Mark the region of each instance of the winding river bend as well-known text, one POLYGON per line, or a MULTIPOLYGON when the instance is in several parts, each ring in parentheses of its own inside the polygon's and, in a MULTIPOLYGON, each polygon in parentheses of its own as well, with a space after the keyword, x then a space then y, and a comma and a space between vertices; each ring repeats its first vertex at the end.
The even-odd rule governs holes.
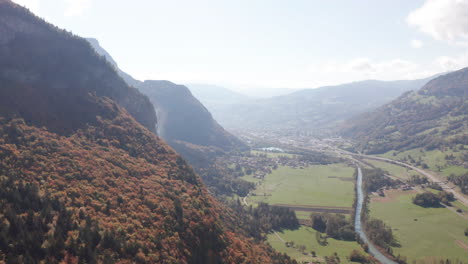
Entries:
POLYGON ((369 253, 375 257, 378 261, 384 264, 398 264, 391 260, 375 248, 369 240, 363 230, 362 226, 361 215, 363 206, 364 198, 362 187, 362 174, 361 169, 358 165, 358 174, 356 183, 357 197, 357 201, 355 217, 355 230, 359 235, 362 240, 368 245, 369 249, 369 253))

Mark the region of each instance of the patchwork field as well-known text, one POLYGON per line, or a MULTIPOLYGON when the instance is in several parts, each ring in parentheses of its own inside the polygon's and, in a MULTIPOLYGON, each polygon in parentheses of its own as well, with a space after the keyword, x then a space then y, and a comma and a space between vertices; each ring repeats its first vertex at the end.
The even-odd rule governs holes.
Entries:
POLYGON ((341 241, 333 239, 328 239, 328 246, 323 246, 319 245, 315 238, 316 234, 315 230, 309 227, 302 226, 299 230, 287 230, 278 234, 282 239, 288 242, 290 241, 294 241, 296 245, 305 245, 307 254, 314 250, 319 258, 313 258, 309 255, 305 255, 296 249, 291 247, 286 247, 285 243, 280 240, 275 234, 268 234, 268 242, 278 251, 286 253, 300 262, 307 261, 322 260, 324 256, 331 256, 336 252, 343 262, 341 263, 348 263, 346 260, 352 250, 356 249, 363 252, 359 245, 355 242, 341 241))
POLYGON ((395 193, 391 193, 384 199, 379 198, 371 200, 370 209, 371 216, 383 220, 391 226, 396 236, 402 247, 393 249, 396 255, 400 254, 408 258, 408 264, 416 260, 423 260, 428 261, 435 256, 446 258, 459 259, 468 262, 468 239, 464 234, 465 228, 468 228, 468 221, 445 208, 423 208, 412 203, 412 199, 415 195, 414 191, 412 192, 406 192, 396 191, 395 193))

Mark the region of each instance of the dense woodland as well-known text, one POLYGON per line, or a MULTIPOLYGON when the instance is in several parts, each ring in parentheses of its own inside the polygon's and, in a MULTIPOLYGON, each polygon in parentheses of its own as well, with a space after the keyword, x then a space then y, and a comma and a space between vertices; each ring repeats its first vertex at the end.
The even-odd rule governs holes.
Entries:
POLYGON ((295 212, 288 208, 272 206, 265 203, 259 203, 257 207, 251 207, 253 206, 246 207, 238 200, 236 201, 226 202, 230 208, 232 208, 235 213, 239 218, 238 226, 250 236, 253 237, 259 241, 265 240, 267 234, 273 231, 280 231, 284 229, 297 229, 300 225, 295 213, 295 212))
POLYGON ((375 192, 380 189, 382 188, 389 187, 394 187, 399 185, 403 183, 401 181, 390 178, 387 172, 379 168, 375 168, 373 169, 363 169, 363 174, 366 180, 364 182, 364 186, 367 192, 375 192))
POLYGON ((322 233, 326 233, 330 237, 340 240, 352 241, 356 240, 356 232, 355 234, 353 223, 349 220, 343 215, 339 214, 316 213, 311 214, 311 219, 312 227, 316 230, 322 233))
POLYGON ((449 193, 444 191, 442 191, 437 194, 435 194, 431 192, 426 192, 417 194, 413 199, 413 203, 420 206, 425 207, 442 207, 441 203, 442 203, 446 205, 451 205, 451 204, 455 199, 453 193, 449 193))

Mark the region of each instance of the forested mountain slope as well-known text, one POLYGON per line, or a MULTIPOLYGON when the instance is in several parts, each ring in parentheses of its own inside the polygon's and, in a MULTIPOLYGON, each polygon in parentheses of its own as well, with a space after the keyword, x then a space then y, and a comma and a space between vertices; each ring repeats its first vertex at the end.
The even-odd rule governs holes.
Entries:
POLYGON ((146 81, 141 84, 138 87, 141 92, 147 95, 154 104, 159 118, 158 130, 158 134, 169 142, 178 141, 187 142, 195 145, 216 147, 222 150, 227 151, 243 146, 242 142, 222 128, 212 117, 210 113, 191 93, 187 87, 167 81, 146 81))
MULTIPOLYGON (((27 13, 22 12, 20 8, 11 8, 11 10, 2 10, 0 34, 0 61, 2 85, 0 92, 0 111, 7 116, 13 116, 19 114, 28 121, 32 121, 36 126, 44 125, 56 132, 70 132, 80 127, 84 124, 95 122, 95 113, 100 111, 90 98, 89 93, 98 96, 106 96, 120 104, 139 122, 150 130, 155 131, 156 116, 150 101, 137 90, 129 87, 122 79, 117 76, 106 60, 94 55, 85 39, 78 39, 64 32, 58 33, 59 30, 44 23, 38 23, 38 19, 27 13)), ((3 7, 12 5, 4 0, 3 7)))
POLYGON ((268 247, 243 236, 242 231, 234 228, 235 218, 209 195, 199 178, 182 158, 153 133, 156 122, 153 109, 147 98, 125 84, 110 64, 98 56, 86 41, 46 23, 10 1, 0 0, 0 229, 0 262, 13 263, 290 263, 288 259, 275 253, 268 247))
POLYGON ((468 104, 468 68, 443 75, 431 81, 418 91, 407 92, 395 100, 371 112, 358 116, 347 121, 342 130, 342 134, 353 139, 358 142, 358 149, 370 153, 382 153, 391 150, 406 150, 421 147, 431 150, 442 145, 459 144, 467 144, 468 104))

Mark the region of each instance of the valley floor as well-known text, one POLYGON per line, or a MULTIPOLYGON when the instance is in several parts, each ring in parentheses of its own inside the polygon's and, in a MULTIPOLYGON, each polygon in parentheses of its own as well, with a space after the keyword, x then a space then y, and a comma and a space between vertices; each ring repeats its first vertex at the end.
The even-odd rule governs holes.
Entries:
MULTIPOLYGON (((407 263, 425 263, 443 259, 459 260, 462 264, 468 260, 468 238, 464 233, 468 226, 468 207, 458 201, 453 202, 449 208, 423 208, 412 203, 412 199, 418 192, 427 191, 438 192, 429 188, 423 189, 417 187, 410 191, 394 190, 385 190, 385 197, 371 196, 369 207, 371 217, 380 219, 390 226, 401 246, 392 248, 395 256, 401 255, 407 257, 407 263)), ((343 213, 333 210, 349 208, 352 213, 354 194, 354 168, 344 163, 336 163, 329 165, 315 165, 298 168, 281 166, 261 179, 246 175, 243 179, 256 183, 256 188, 245 199, 246 203, 254 205, 259 202, 288 207, 295 210, 297 217, 302 221, 309 220, 311 212, 343 213)), ((302 226, 297 230, 289 230, 268 234, 268 242, 278 251, 286 253, 300 261, 317 261, 336 253, 345 264, 351 251, 355 249, 362 250, 358 243, 328 239, 328 245, 320 246, 316 239, 316 230, 306 226, 302 226), (295 245, 305 246, 305 255, 297 246, 293 247, 287 246, 285 242, 294 241, 295 245), (317 258, 312 257, 311 251, 315 251, 317 258)), ((459 165, 447 165, 446 154, 439 151, 428 151, 415 150, 394 154, 390 152, 380 156, 395 160, 402 160, 409 155, 416 160, 426 163, 429 171, 444 180, 447 175, 454 174, 459 175, 468 171, 459 165)), ((421 175, 419 171, 382 161, 365 159, 369 165, 387 171, 393 179, 397 179, 405 182, 415 175, 421 175)), ((321 146, 325 152, 338 154, 343 157, 337 150, 328 151, 326 147, 321 146)), ((274 154, 268 153, 269 156, 276 157, 282 154, 274 154)), ((455 152, 456 157, 462 153, 455 152)))
MULTIPOLYGON (((327 165, 314 165, 302 168, 296 168, 281 166, 270 174, 266 175, 262 181, 251 176, 243 176, 245 180, 256 182, 256 188, 246 199, 246 203, 254 205, 259 202, 264 202, 274 205, 281 205, 295 210, 298 218, 302 220, 309 220, 312 212, 342 213, 339 209, 346 211, 347 217, 351 217, 352 208, 354 197, 354 181, 353 177, 354 169, 342 163, 327 165)), ((329 238, 326 245, 320 245, 316 239, 316 231, 310 227, 302 225, 299 229, 268 234, 268 241, 276 250, 286 253, 300 261, 323 261, 325 256, 330 256, 336 253, 344 263, 347 263, 347 258, 354 249, 364 252, 356 241, 343 241, 329 238), (288 247, 284 241, 296 243, 294 247, 288 247), (305 246, 304 254, 298 249, 298 245, 305 246), (317 257, 312 257, 311 251, 315 251, 317 257)))
MULTIPOLYGON (((458 201, 453 202, 451 207, 429 208, 425 208, 413 204, 412 199, 418 192, 429 191, 436 193, 440 192, 429 188, 424 189, 417 187, 412 190, 407 191, 397 190, 389 190, 385 191, 385 197, 380 197, 375 195, 371 196, 370 209, 370 216, 382 220, 390 226, 401 246, 393 248, 394 254, 399 255, 406 256, 409 263, 426 263, 432 261, 443 259, 447 259, 466 261, 468 254, 468 238, 464 233, 465 229, 468 228, 468 208, 458 201), (463 212, 457 212, 457 208, 463 212)), ((385 170, 390 173, 391 177, 401 179, 408 179, 408 176, 415 175, 419 175, 416 171, 392 164, 380 161, 370 160, 365 160, 374 166, 385 170)))

